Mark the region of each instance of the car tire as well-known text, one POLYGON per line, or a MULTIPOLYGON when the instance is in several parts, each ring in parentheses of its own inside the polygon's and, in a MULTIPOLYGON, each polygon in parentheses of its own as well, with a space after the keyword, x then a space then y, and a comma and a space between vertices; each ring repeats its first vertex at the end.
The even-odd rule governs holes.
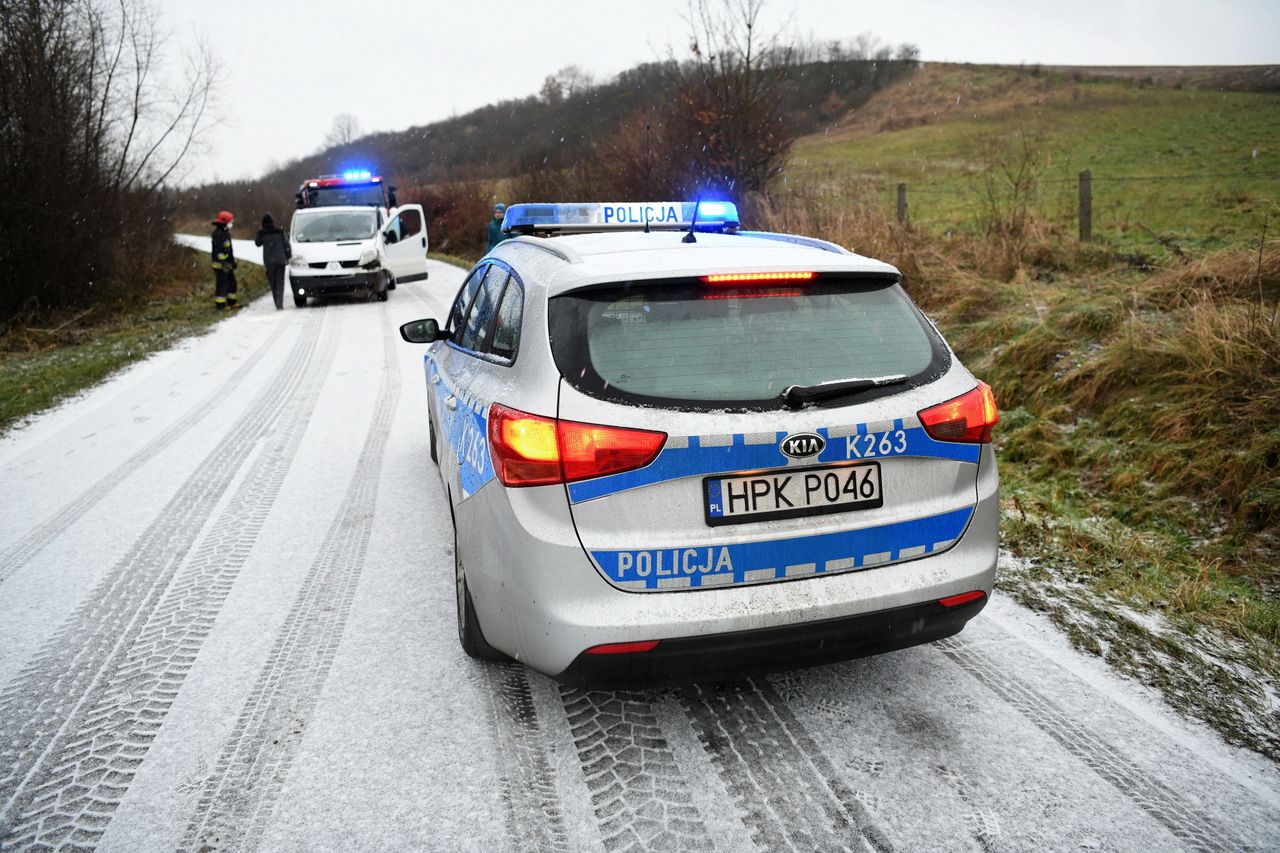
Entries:
POLYGON ((467 656, 478 660, 490 662, 501 662, 510 660, 509 656, 491 646, 484 637, 465 578, 465 574, 460 558, 456 530, 455 528, 454 545, 455 567, 455 594, 457 610, 457 626, 460 645, 467 656))
POLYGON ((307 305, 307 297, 301 296, 295 292, 293 295, 294 304, 296 308, 305 308, 307 305))

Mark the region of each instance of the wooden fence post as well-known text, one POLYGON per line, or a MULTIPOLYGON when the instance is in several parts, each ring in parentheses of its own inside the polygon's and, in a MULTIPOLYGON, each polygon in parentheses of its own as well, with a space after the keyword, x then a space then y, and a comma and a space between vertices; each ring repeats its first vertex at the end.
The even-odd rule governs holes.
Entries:
POLYGON ((901 223, 905 223, 907 214, 906 183, 899 183, 897 186, 897 220, 901 223))
POLYGON ((1091 171, 1087 169, 1079 172, 1079 241, 1086 242, 1091 241, 1092 223, 1092 212, 1091 171))

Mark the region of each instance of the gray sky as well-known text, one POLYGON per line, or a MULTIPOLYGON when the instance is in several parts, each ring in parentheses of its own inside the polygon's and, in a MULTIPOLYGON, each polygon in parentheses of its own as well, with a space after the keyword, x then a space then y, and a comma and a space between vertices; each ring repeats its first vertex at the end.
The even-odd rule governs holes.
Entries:
MULTIPOLYGON (((353 113, 364 132, 401 129, 465 112, 491 102, 536 93, 546 75, 573 63, 603 79, 638 63, 665 57, 668 45, 684 53, 684 0, 546 0, 540 3, 416 0, 391 3, 336 0, 167 0, 160 6, 173 49, 186 49, 203 36, 222 64, 225 76, 219 112, 224 121, 205 138, 209 149, 192 160, 187 182, 254 177, 272 165, 319 149, 337 113, 353 113)), ((925 60, 997 63, 1187 65, 1280 63, 1280 2, 1269 0, 1081 0, 1046 2, 1019 0, 770 0, 766 11, 772 29, 786 22, 800 36, 826 41, 870 31, 888 43, 917 43, 925 60)))

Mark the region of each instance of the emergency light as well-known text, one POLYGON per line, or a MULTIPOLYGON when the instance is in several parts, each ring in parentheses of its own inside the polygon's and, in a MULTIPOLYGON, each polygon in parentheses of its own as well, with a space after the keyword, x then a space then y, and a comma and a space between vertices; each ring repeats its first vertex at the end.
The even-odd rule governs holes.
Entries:
POLYGON ((342 173, 343 179, 347 181, 367 181, 371 179, 372 173, 368 170, 349 170, 342 173))
POLYGON ((720 201, 685 201, 685 202, 516 204, 507 208, 502 226, 502 231, 528 234, 628 230, 688 230, 692 225, 696 231, 735 232, 739 226, 738 212, 735 203, 720 201))

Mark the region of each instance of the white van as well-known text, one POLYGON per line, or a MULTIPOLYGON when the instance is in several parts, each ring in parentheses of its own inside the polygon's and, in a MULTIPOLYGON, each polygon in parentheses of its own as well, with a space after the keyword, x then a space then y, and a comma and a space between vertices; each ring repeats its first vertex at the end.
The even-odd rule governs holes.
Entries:
POLYGON ((335 206, 304 208, 295 212, 290 229, 292 255, 289 274, 296 307, 304 307, 308 299, 343 294, 365 294, 384 302, 397 284, 426 279, 428 275, 426 259, 428 242, 424 211, 421 205, 409 204, 388 211, 374 206, 335 206))

